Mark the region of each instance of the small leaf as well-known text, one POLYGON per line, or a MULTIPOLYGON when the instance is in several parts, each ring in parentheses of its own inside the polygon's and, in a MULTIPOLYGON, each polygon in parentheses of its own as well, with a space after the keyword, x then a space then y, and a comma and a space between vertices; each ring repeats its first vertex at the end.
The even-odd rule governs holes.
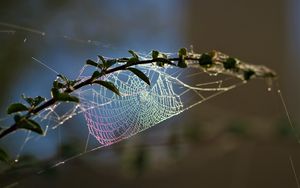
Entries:
POLYGON ((79 103, 80 102, 79 98, 68 94, 69 93, 60 93, 59 97, 58 98, 59 101, 65 101, 79 103))
POLYGON ((108 68, 108 66, 107 62, 103 56, 98 55, 98 58, 102 61, 102 65, 100 62, 98 65, 99 68, 106 69, 108 68))
MULTIPOLYGON (((67 88, 72 88, 70 87, 74 85, 79 81, 81 80, 69 80, 66 76, 59 74, 58 77, 62 79, 65 83, 64 84, 62 83, 65 88, 67 85, 67 88)), ((57 85, 53 87, 59 89, 63 87, 57 87, 57 85)), ((55 84, 59 83, 58 81, 57 83, 53 83, 55 84)))
POLYGON ((131 57, 137 58, 135 59, 139 60, 139 58, 137 54, 135 54, 137 53, 132 50, 127 51, 133 56, 131 57))
POLYGON ((156 65, 160 67, 164 67, 164 63, 159 61, 158 62, 157 60, 156 65))
POLYGON ((21 103, 14 103, 10 105, 7 110, 7 114, 10 114, 23 111, 27 111, 28 109, 28 107, 27 107, 21 103))
POLYGON ((54 88, 52 88, 51 91, 51 95, 54 99, 58 101, 73 102, 79 103, 79 98, 71 95, 67 93, 60 93, 58 89, 54 88))
POLYGON ((9 162, 9 157, 7 153, 1 148, 0 149, 0 161, 7 163, 9 162))
POLYGON ((98 67, 98 63, 95 62, 89 59, 86 61, 87 66, 88 65, 92 65, 90 66, 98 67))
POLYGON ((31 106, 37 106, 44 101, 45 101, 45 98, 44 98, 40 96, 34 97, 36 98, 26 97, 23 93, 22 98, 31 106))
POLYGON ((43 131, 41 127, 38 123, 33 120, 29 119, 25 119, 21 120, 17 122, 18 128, 20 128, 28 130, 35 132, 39 134, 43 134, 43 131))
POLYGON ((246 70, 244 73, 244 80, 249 80, 254 74, 255 76, 255 72, 252 70, 246 70))
POLYGON ((171 61, 167 59, 167 55, 159 52, 160 51, 157 51, 153 50, 152 52, 152 56, 153 60, 157 61, 156 62, 156 65, 162 67, 163 67, 165 63, 169 64, 173 64, 172 63, 171 61))
POLYGON ((94 72, 91 78, 94 79, 96 79, 100 77, 101 75, 102 74, 98 71, 94 71, 94 72))
POLYGON ((208 66, 212 65, 213 61, 212 63, 212 56, 208 54, 204 53, 205 54, 202 54, 199 60, 199 65, 204 66, 208 66))
POLYGON ((57 80, 53 81, 53 87, 57 89, 60 89, 65 87, 65 85, 57 80))
POLYGON ((36 106, 45 101, 46 99, 44 97, 38 96, 34 98, 34 106, 36 106))
POLYGON ((117 63, 117 60, 115 59, 110 59, 112 60, 107 60, 106 63, 106 67, 108 68, 112 66, 117 63))
POLYGON ((101 63, 106 64, 106 61, 104 57, 99 55, 98 54, 98 58, 103 62, 101 63))
POLYGON ((118 95, 120 95, 120 93, 117 87, 112 83, 107 81, 100 80, 96 80, 92 83, 98 84, 105 87, 118 95))
POLYGON ((178 53, 179 56, 187 56, 187 49, 185 48, 181 48, 178 53))
POLYGON ((59 93, 58 97, 55 99, 59 101, 72 102, 79 103, 79 98, 68 94, 69 93, 59 93))
POLYGON ((135 68, 130 67, 126 69, 130 71, 133 73, 149 85, 150 85, 150 82, 148 77, 141 71, 135 68))
POLYGON ((152 53, 152 58, 154 59, 158 58, 158 57, 160 53, 160 52, 153 50, 152 53))
POLYGON ((185 59, 185 58, 187 55, 187 49, 185 48, 181 48, 178 52, 179 60, 177 66, 181 68, 186 68, 187 66, 185 59))
POLYGON ((59 74, 57 76, 67 83, 69 80, 66 76, 59 74))
POLYGON ((26 97, 25 94, 22 94, 21 96, 28 104, 32 106, 34 102, 34 99, 30 97, 26 97))
POLYGON ((22 116, 18 114, 14 116, 14 119, 18 128, 23 129, 25 129, 30 130, 39 134, 43 134, 43 131, 39 124, 33 120, 25 118, 24 115, 22 118, 22 116))
POLYGON ((237 62, 235 58, 228 57, 230 58, 227 58, 225 62, 223 64, 224 68, 227 69, 232 69, 236 67, 236 64, 237 62))
POLYGON ((135 63, 139 61, 139 59, 134 57, 133 57, 129 59, 127 63, 135 63))
POLYGON ((51 90, 51 94, 52 98, 56 99, 59 94, 59 89, 55 88, 52 88, 51 90))

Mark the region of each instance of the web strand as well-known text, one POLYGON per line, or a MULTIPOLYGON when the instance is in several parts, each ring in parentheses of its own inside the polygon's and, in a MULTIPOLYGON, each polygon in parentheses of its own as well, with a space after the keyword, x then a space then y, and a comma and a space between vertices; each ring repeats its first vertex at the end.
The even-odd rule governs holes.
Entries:
POLYGON ((285 113, 288 120, 290 126, 297 140, 298 144, 300 144, 300 137, 294 125, 290 116, 290 114, 287 107, 285 100, 282 94, 282 91, 278 89, 277 92, 279 96, 281 101, 284 108, 285 113))
POLYGON ((289 156, 289 159, 293 174, 297 185, 297 188, 300 188, 300 186, 298 178, 294 165, 293 161, 292 156, 289 156))

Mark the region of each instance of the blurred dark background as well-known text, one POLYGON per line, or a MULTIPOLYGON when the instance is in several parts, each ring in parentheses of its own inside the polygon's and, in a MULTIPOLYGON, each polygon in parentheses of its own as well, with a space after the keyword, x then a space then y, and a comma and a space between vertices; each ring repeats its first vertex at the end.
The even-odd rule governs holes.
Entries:
MULTIPOLYGON (((263 1, 253 0, 218 0, 202 1, 193 0, 139 1, 129 0, 125 1, 117 0, 105 1, 30 0, 26 1, 0 1, 0 78, 1 82, 0 95, 0 117, 6 118, 5 112, 6 106, 12 102, 19 101, 22 93, 31 96, 41 95, 48 96, 52 81, 57 75, 32 60, 36 58, 65 75, 75 78, 86 59, 90 58, 95 59, 98 54, 110 57, 118 57, 126 55, 129 48, 145 54, 153 49, 169 52, 176 52, 180 47, 193 45, 195 52, 204 52, 216 49, 254 64, 265 64, 278 72, 279 79, 272 92, 268 92, 266 83, 261 80, 256 80, 208 101, 163 123, 118 144, 86 154, 39 175, 35 172, 84 151, 88 131, 82 116, 76 117, 57 130, 51 132, 45 137, 35 139, 26 144, 26 132, 16 133, 1 141, 0 145, 8 151, 11 157, 19 160, 12 169, 1 163, 0 186, 15 185, 22 187, 152 187, 297 187, 290 159, 292 159, 296 172, 300 172, 300 148, 288 122, 283 106, 276 90, 281 89, 292 120, 297 130, 299 119, 299 90, 298 75, 300 67, 299 63, 300 31, 300 2, 296 0, 263 1)), ((9 125, 10 120, 2 120, 0 124, 9 125)))

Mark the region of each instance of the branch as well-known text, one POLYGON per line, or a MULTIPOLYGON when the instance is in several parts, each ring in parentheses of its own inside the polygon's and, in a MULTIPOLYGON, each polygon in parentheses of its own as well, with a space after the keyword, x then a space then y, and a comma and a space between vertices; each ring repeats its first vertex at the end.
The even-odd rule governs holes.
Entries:
MULTIPOLYGON (((174 58, 169 58, 164 54, 157 51, 152 51, 152 59, 146 60, 139 60, 137 55, 133 51, 129 51, 133 57, 129 58, 112 59, 106 60, 101 56, 99 56, 103 64, 98 64, 90 60, 89 64, 97 67, 101 70, 97 76, 93 75, 85 81, 77 80, 79 81, 74 81, 74 85, 69 86, 68 79, 61 75, 58 75, 67 82, 67 87, 62 87, 63 91, 62 94, 69 94, 85 86, 94 84, 96 80, 105 75, 111 74, 120 71, 126 70, 132 66, 156 63, 156 65, 163 67, 166 64, 183 68, 197 64, 201 68, 207 72, 214 72, 221 73, 237 77, 244 80, 248 80, 255 77, 272 78, 276 77, 276 73, 267 67, 255 65, 250 65, 242 62, 236 58, 232 58, 222 53, 214 51, 209 53, 197 54, 191 52, 187 52, 185 48, 181 48, 178 53, 178 57, 174 58), (111 62, 126 63, 124 64, 113 68, 109 68, 111 62)), ((15 131, 20 128, 28 129, 40 133, 39 125, 30 119, 41 111, 55 104, 60 100, 54 95, 60 90, 55 90, 56 88, 51 89, 52 94, 52 98, 37 106, 41 101, 40 99, 38 103, 33 103, 35 99, 22 97, 32 105, 23 116, 15 115, 15 123, 8 128, 0 132, 0 139, 15 131), (27 127, 28 122, 30 124, 39 127, 27 127)), ((16 108, 15 112, 18 112, 16 108)), ((22 111, 24 111, 23 107, 22 111)), ((66 95, 72 97, 72 96, 66 95)))

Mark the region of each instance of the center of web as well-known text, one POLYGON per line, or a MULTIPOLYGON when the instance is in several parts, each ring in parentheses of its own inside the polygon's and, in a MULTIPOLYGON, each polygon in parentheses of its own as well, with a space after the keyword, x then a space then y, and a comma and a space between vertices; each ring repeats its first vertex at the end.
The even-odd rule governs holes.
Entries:
POLYGON ((139 100, 141 104, 147 103, 146 102, 150 99, 148 98, 152 96, 149 96, 149 92, 147 91, 142 91, 139 95, 139 100))

